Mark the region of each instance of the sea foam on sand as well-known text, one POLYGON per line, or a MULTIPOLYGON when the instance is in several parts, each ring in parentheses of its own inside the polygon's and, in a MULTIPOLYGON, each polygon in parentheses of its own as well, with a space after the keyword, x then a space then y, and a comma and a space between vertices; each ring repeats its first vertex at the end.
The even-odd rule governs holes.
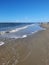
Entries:
POLYGON ((1 41, 0 43, 0 47, 1 46, 5 43, 1 41))
POLYGON ((26 38, 27 36, 28 35, 23 35, 22 38, 26 38))

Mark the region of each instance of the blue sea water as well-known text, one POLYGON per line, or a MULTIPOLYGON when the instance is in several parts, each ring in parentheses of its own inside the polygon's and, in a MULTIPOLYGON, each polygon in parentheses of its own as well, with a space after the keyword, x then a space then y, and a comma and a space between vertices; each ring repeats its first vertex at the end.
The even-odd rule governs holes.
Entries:
POLYGON ((0 23, 0 31, 7 31, 12 29, 21 27, 27 25, 29 23, 24 24, 26 23, 0 23))
POLYGON ((27 36, 32 34, 38 31, 43 30, 43 28, 39 26, 39 24, 26 23, 0 23, 0 31, 1 35, 0 33, 0 38, 22 38, 27 37, 27 36))

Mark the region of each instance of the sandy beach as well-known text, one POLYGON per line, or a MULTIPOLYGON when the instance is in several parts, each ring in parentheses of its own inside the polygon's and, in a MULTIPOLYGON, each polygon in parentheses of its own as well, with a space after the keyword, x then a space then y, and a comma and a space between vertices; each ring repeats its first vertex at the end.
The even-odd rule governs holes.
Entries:
POLYGON ((5 44, 1 46, 0 47, 0 65, 49 65, 49 23, 47 26, 43 26, 42 24, 42 26, 46 28, 46 30, 40 31, 32 35, 22 39, 16 39, 18 40, 14 39, 0 39, 1 42, 2 40, 5 44))

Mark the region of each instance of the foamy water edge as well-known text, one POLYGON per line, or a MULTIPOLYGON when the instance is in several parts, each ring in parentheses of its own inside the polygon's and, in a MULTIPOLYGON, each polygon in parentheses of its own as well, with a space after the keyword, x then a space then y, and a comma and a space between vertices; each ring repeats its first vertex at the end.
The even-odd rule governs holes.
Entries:
POLYGON ((24 29, 28 28, 30 26, 34 26, 36 24, 30 24, 32 25, 27 25, 23 27, 17 28, 13 30, 7 31, 1 31, 0 34, 3 35, 7 33, 12 33, 17 32, 24 29))
POLYGON ((4 45, 5 43, 1 41, 0 44, 0 46, 4 45))

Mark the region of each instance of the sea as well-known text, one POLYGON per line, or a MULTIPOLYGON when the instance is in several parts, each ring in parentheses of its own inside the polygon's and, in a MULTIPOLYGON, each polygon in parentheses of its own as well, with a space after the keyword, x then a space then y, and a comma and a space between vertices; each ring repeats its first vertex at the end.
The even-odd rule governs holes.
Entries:
POLYGON ((39 24, 27 23, 0 23, 0 38, 13 38, 17 39, 20 38, 24 38, 35 33, 39 31, 44 30, 44 28, 40 27, 40 25, 39 24))

